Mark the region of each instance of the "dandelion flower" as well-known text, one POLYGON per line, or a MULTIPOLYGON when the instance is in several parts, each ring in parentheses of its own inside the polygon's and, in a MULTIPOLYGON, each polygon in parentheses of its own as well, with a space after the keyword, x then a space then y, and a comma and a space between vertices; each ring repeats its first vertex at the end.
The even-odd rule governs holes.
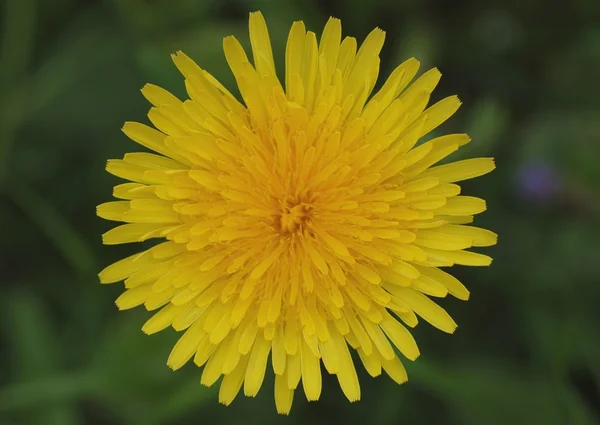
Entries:
POLYGON ((234 36, 223 39, 225 57, 235 77, 243 102, 238 100, 212 76, 180 51, 172 57, 184 78, 189 99, 182 101, 160 87, 148 84, 141 91, 153 106, 147 114, 154 127, 129 121, 122 129, 128 137, 155 153, 128 153, 120 160, 108 160, 107 172, 129 181, 114 188, 115 201, 98 205, 98 216, 123 223, 102 235, 106 245, 159 239, 155 246, 110 265, 99 274, 102 283, 124 281, 126 291, 115 301, 120 310, 142 305, 155 312, 142 328, 149 335, 170 327, 183 332, 166 363, 176 370, 191 360, 202 368, 201 383, 209 387, 220 379, 219 401, 230 405, 243 386, 244 395, 254 397, 260 390, 267 368, 274 370, 274 396, 277 412, 289 414, 295 389, 301 384, 308 401, 320 399, 323 371, 335 375, 346 398, 359 401, 361 394, 352 352, 374 378, 384 372, 400 385, 408 379, 398 353, 413 361, 420 353, 409 330, 422 318, 438 329, 452 334, 458 325, 433 299, 450 295, 466 301, 470 293, 458 280, 440 268, 456 265, 488 266, 492 258, 465 249, 496 244, 494 232, 466 225, 487 208, 483 199, 462 195, 458 182, 485 174, 495 168, 491 157, 435 165, 471 139, 465 134, 452 134, 418 142, 450 117, 461 104, 455 95, 426 107, 442 74, 433 68, 413 81, 420 63, 412 58, 397 67, 373 97, 385 32, 375 28, 358 48, 356 38, 342 37, 340 20, 329 18, 320 39, 301 22, 294 22, 287 38, 284 85, 277 78, 268 30, 262 14, 250 13, 249 26, 253 65, 234 36))

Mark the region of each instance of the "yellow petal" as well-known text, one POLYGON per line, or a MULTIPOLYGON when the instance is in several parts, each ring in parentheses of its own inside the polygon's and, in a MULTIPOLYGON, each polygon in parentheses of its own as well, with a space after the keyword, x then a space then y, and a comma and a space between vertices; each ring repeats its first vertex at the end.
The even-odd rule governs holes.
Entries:
POLYGON ((128 153, 124 155, 123 160, 129 163, 139 165, 149 169, 177 170, 187 168, 187 166, 166 157, 149 153, 128 153))
POLYGON ((241 389, 243 383, 246 370, 246 366, 248 362, 248 356, 245 356, 237 365, 233 371, 223 377, 219 391, 219 402, 227 406, 231 404, 241 389))
POLYGON ((348 73, 350 69, 350 66, 353 62, 356 54, 357 48, 357 40, 353 37, 345 37, 342 41, 337 59, 336 68, 340 69, 342 76, 346 79, 348 73))
POLYGON ((304 391, 308 401, 318 400, 320 396, 322 385, 320 363, 319 359, 314 354, 305 341, 302 341, 300 355, 301 353, 301 360, 302 380, 304 391))
POLYGON ((407 103, 413 102, 415 98, 423 92, 431 94, 437 85, 441 77, 441 74, 437 68, 433 68, 424 73, 401 94, 398 99, 402 102, 407 103))
POLYGON ((361 277, 362 277, 370 283, 376 285, 378 285, 381 281, 381 279, 379 275, 371 268, 358 263, 356 263, 355 266, 357 271, 361 277))
POLYGON ((324 84, 329 84, 334 73, 341 42, 341 37, 342 29, 340 20, 332 17, 330 17, 327 22, 322 33, 319 43, 319 56, 323 56, 325 60, 326 75, 324 75, 324 84))
POLYGON ((413 336, 410 332, 390 315, 386 314, 380 325, 384 332, 399 350, 410 360, 415 360, 420 354, 419 350, 413 336))
POLYGON ((469 159, 438 166, 430 169, 423 174, 423 177, 437 177, 441 183, 449 183, 461 181, 485 175, 495 169, 495 164, 493 158, 477 158, 473 159, 469 159))
POLYGON ((147 285, 142 286, 127 290, 117 298, 116 303, 117 307, 121 310, 131 309, 140 305, 144 303, 152 293, 151 286, 147 285))
POLYGON ((279 414, 288 415, 291 409, 293 401, 294 390, 289 388, 286 375, 275 375, 274 394, 276 409, 279 414))
POLYGON ((249 30, 255 66, 261 76, 276 75, 270 39, 266 23, 261 12, 251 12, 249 20, 249 30))
MULTIPOLYGON (((201 384, 208 387, 212 386, 220 377, 222 374, 223 364, 225 360, 227 351, 230 347, 230 344, 224 343, 220 343, 211 355, 203 370, 201 378, 201 384)), ((200 363, 202 359, 196 362, 196 358, 194 359, 196 364, 200 363)), ((203 354, 208 350, 204 349, 203 354)), ((214 346, 211 343, 210 346, 214 346)))
POLYGON ((492 263, 492 258, 486 255, 481 254, 473 252, 461 250, 459 251, 441 251, 430 249, 427 250, 428 254, 434 254, 446 259, 452 263, 457 264, 471 266, 488 266, 492 263))
POLYGON ((154 187, 148 186, 143 184, 135 183, 125 183, 115 186, 113 189, 113 196, 120 199, 124 199, 129 200, 138 198, 150 198, 154 197, 154 187))
POLYGON ((411 282, 411 287, 425 294, 430 296, 443 298, 447 296, 448 290, 445 286, 438 282, 434 280, 428 278, 422 275, 421 277, 411 282))
POLYGON ((174 370, 181 368, 186 363, 190 360, 195 353, 202 339, 208 337, 202 328, 202 322, 198 322, 191 326, 177 342, 171 352, 167 361, 167 365, 174 370))
POLYGON ((154 260, 148 251, 139 254, 135 254, 119 261, 107 267, 99 273, 100 283, 113 283, 124 279, 145 267, 154 263, 154 260))
POLYGON ((359 81, 361 82, 366 79, 369 68, 370 59, 380 54, 385 38, 385 32, 378 28, 376 28, 369 33, 360 47, 352 64, 344 90, 344 97, 351 94, 358 95, 356 88, 360 86, 359 81))
POLYGON ((394 293, 402 303, 408 306, 424 319, 440 330, 449 333, 453 333, 457 326, 453 319, 452 319, 447 312, 427 297, 419 292, 412 289, 396 286, 394 289, 394 293))
POLYGON ((181 104, 181 101, 175 96, 168 91, 158 86, 151 84, 146 84, 141 91, 145 98, 155 106, 167 105, 172 104, 174 105, 181 104))
POLYGON ((360 385, 354 364, 346 343, 342 335, 337 332, 333 329, 329 329, 332 336, 332 341, 336 348, 335 349, 338 356, 337 362, 338 364, 338 372, 336 375, 341 388, 348 400, 352 402, 360 400, 361 394, 360 385))
POLYGON ((103 243, 107 245, 120 244, 132 242, 140 242, 148 239, 152 237, 160 237, 160 231, 166 228, 163 225, 151 223, 152 224, 144 223, 136 223, 132 224, 125 224, 112 229, 102 235, 103 243))
POLYGON ((295 355, 289 355, 286 364, 287 380, 288 388, 292 389, 296 389, 301 378, 302 374, 302 370, 301 355, 298 351, 295 355))
POLYGON ((345 316, 351 331, 354 336, 366 355, 370 355, 373 351, 373 345, 371 339, 365 330, 363 326, 358 320, 353 312, 349 309, 344 309, 345 316))
POLYGON ((416 327, 418 323, 418 319, 414 312, 412 311, 395 311, 399 318, 408 326, 412 328, 416 327))
MULTIPOLYGON (((147 170, 147 168, 137 165, 126 162, 122 160, 108 160, 106 167, 107 172, 121 178, 132 181, 146 183, 147 181, 144 176, 144 174, 147 170)), ((117 196, 123 199, 131 199, 128 197, 124 198, 120 196, 117 196)))
POLYGON ((362 322, 370 338, 373 342, 375 346, 383 358, 387 359, 391 359, 395 356, 394 351, 389 341, 384 334, 379 326, 377 326, 367 319, 363 319, 362 322))
POLYGON ((468 300, 470 294, 466 287, 457 279, 451 275, 435 267, 426 267, 418 266, 422 276, 440 283, 445 286, 450 294, 459 299, 464 300, 468 300))
POLYGON ((182 308, 175 306, 171 305, 167 305, 160 310, 156 313, 146 322, 142 328, 142 331, 147 334, 150 335, 165 329, 172 324, 174 317, 180 313, 182 308))
POLYGON ((425 135, 436 128, 445 121, 457 111, 461 104, 461 103, 457 96, 450 96, 438 102, 427 109, 423 113, 427 118, 426 123, 421 130, 421 136, 425 135))
POLYGON ((254 346, 250 355, 246 372, 244 384, 244 393, 246 396, 253 397, 258 393, 263 382, 269 353, 271 349, 270 341, 267 341, 260 332, 255 341, 254 346))
POLYGON ((401 186, 402 191, 407 192, 414 192, 429 191, 433 188, 439 185, 439 179, 432 177, 428 177, 430 178, 425 177, 406 183, 401 186))
POLYGON ((272 341, 272 360, 274 373, 277 375, 281 375, 285 372, 286 362, 286 358, 287 356, 285 346, 285 340, 283 324, 280 323, 276 325, 275 333, 274 337, 272 341))
POLYGON ((367 371, 372 377, 378 377, 381 373, 381 362, 378 355, 373 354, 369 356, 365 355, 362 349, 359 348, 357 351, 362 362, 364 366, 367 371))
POLYGON ((209 338, 204 338, 201 342, 194 357, 194 364, 199 367, 203 366, 209 359, 216 350, 217 346, 211 343, 210 342, 209 338))
POLYGON ((454 235, 472 239, 474 247, 484 247, 496 245, 498 236, 494 232, 484 229, 472 226, 467 226, 452 224, 447 224, 435 230, 438 232, 449 235, 454 235))
POLYGON ((458 196, 447 199, 444 205, 437 208, 435 213, 453 216, 470 215, 480 214, 486 210, 486 202, 482 199, 469 196, 458 196))
POLYGON ((315 33, 309 31, 306 33, 305 46, 305 59, 304 57, 305 66, 302 83, 305 89, 304 100, 304 104, 309 111, 312 110, 315 94, 315 86, 318 68, 318 46, 315 33))
POLYGON ((304 94, 301 76, 303 71, 301 67, 304 53, 305 43, 305 36, 306 32, 304 22, 297 21, 292 24, 287 40, 285 62, 285 81, 286 91, 289 99, 302 105, 304 94), (302 99, 299 98, 301 92, 302 99))
POLYGON ((118 221, 123 221, 125 213, 130 210, 130 201, 113 201, 111 202, 107 202, 97 206, 97 214, 98 216, 107 220, 118 221))
POLYGON ((468 248, 473 246, 473 240, 470 236, 445 233, 436 229, 428 230, 422 229, 417 232, 416 237, 415 244, 420 246, 442 250, 458 250, 468 248))
POLYGON ((396 383, 401 384, 407 382, 408 376, 405 369, 400 360, 396 356, 391 360, 381 359, 382 366, 385 371, 396 383))
POLYGON ((134 122, 126 122, 122 129, 125 134, 132 140, 147 148, 164 155, 189 165, 189 161, 184 156, 177 154, 167 147, 165 143, 166 135, 150 127, 140 123, 134 122))

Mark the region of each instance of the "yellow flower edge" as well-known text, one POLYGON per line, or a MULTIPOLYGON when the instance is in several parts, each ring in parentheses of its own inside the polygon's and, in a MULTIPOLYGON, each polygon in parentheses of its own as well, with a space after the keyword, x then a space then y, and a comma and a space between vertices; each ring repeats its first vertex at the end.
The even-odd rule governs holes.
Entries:
POLYGON ((224 38, 225 57, 235 77, 243 102, 239 101, 211 75, 180 51, 172 57, 183 76, 189 98, 183 102, 162 88, 148 84, 141 91, 153 106, 147 115, 154 127, 129 121, 122 129, 129 138, 155 153, 129 153, 107 163, 107 172, 129 181, 114 188, 113 197, 120 199, 97 206, 97 215, 105 219, 124 223, 102 235, 105 245, 160 239, 156 246, 107 266, 99 275, 101 283, 124 281, 126 291, 115 301, 120 310, 142 305, 155 313, 142 328, 149 335, 170 327, 183 332, 166 363, 175 370, 192 360, 202 371, 201 383, 210 387, 222 377, 218 401, 229 406, 243 386, 245 396, 256 396, 269 366, 275 374, 274 395, 277 412, 288 415, 300 381, 308 401, 320 399, 323 370, 336 376, 348 400, 357 402, 361 395, 352 350, 373 378, 384 371, 400 385, 408 378, 397 352, 412 361, 419 356, 419 348, 407 327, 417 326, 418 316, 444 332, 453 333, 457 323, 431 298, 455 297, 467 301, 470 291, 442 268, 457 265, 488 266, 492 258, 466 249, 494 245, 498 237, 491 231, 469 225, 487 206, 482 199, 462 195, 458 182, 486 174, 495 168, 493 158, 479 158, 435 165, 471 140, 466 134, 450 134, 417 143, 455 113, 461 102, 453 95, 428 107, 429 97, 442 76, 435 67, 414 80, 420 64, 414 57, 396 67, 378 92, 371 97, 379 72, 379 56, 386 34, 380 29, 373 30, 358 49, 356 38, 341 36, 341 21, 330 17, 319 40, 302 22, 294 22, 288 36, 285 60, 285 86, 277 78, 267 25, 260 11, 250 14, 249 26, 254 66, 234 36, 224 38))

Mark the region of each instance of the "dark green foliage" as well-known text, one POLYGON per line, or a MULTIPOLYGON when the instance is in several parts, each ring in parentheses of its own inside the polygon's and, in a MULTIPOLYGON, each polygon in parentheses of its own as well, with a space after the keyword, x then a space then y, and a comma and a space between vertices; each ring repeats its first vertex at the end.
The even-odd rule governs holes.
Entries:
POLYGON ((401 0, 1 0, 0 5, 0 283, 0 425, 133 425, 309 423, 441 424, 472 425, 589 425, 600 422, 600 309, 600 165, 600 2, 592 0, 565 2, 559 7, 543 1, 401 0), (382 57, 382 75, 387 75, 396 64, 414 54, 427 67, 438 66, 444 76, 433 100, 457 92, 465 104, 443 131, 469 131, 474 141, 454 157, 496 156, 498 170, 463 187, 465 192, 487 198, 489 210, 476 222, 499 233, 499 245, 486 251, 496 259, 490 269, 454 268, 454 272, 473 293, 468 304, 449 299, 441 302, 459 322, 458 332, 451 337, 422 324, 414 331, 423 355, 416 363, 408 364, 409 383, 399 387, 385 377, 373 380, 360 370, 364 400, 349 405, 333 378, 325 376, 323 401, 309 404, 298 390, 290 419, 276 416, 270 376, 255 401, 240 396, 229 409, 217 404, 216 390, 199 386, 200 371, 191 365, 174 374, 165 364, 176 335, 172 330, 148 337, 139 330, 149 314, 141 310, 118 313, 113 303, 122 285, 101 286, 95 274, 103 267, 132 251, 135 247, 102 247, 100 235, 112 225, 95 217, 95 205, 110 199, 115 179, 104 172, 105 161, 137 148, 119 130, 125 120, 143 120, 148 107, 138 89, 150 81, 183 96, 183 83, 168 55, 181 48, 233 90, 233 80, 222 53, 221 37, 234 33, 247 46, 247 12, 261 8, 269 24, 279 70, 283 70, 283 50, 290 23, 301 19, 318 34, 330 14, 342 18, 345 34, 362 38, 376 25, 389 32, 382 57))

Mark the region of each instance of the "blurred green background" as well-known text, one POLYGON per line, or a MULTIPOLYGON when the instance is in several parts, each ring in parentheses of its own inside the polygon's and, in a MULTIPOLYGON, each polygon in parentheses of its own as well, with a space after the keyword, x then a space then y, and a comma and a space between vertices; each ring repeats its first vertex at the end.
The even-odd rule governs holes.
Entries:
POLYGON ((600 1, 590 0, 551 3, 529 0, 358 0, 170 0, 0 0, 0 12, 0 425, 132 425, 308 423, 445 424, 475 425, 540 424, 600 424, 600 74, 600 1), (416 363, 407 364, 409 383, 399 387, 386 377, 372 379, 359 367, 364 399, 349 405, 332 377, 326 376, 320 403, 307 403, 298 390, 290 418, 276 416, 269 376, 256 400, 239 397, 229 409, 217 404, 216 391, 199 386, 200 371, 191 364, 174 374, 165 363, 177 333, 168 330, 148 338, 139 329, 149 315, 141 309, 119 313, 113 303, 122 285, 100 286, 95 274, 136 247, 102 247, 100 235, 112 226, 95 217, 95 206, 110 199, 116 179, 103 171, 106 160, 138 148, 119 131, 125 120, 146 120, 147 105, 138 89, 150 81, 183 96, 183 83, 168 55, 180 48, 233 89, 233 82, 222 53, 221 38, 233 33, 247 45, 247 13, 258 8, 266 15, 279 64, 291 21, 301 19, 318 34, 330 14, 342 19, 345 34, 363 38, 376 25, 388 31, 382 58, 382 75, 406 58, 416 56, 425 68, 438 66, 444 75, 434 100, 456 92, 465 103, 456 117, 443 127, 444 132, 468 131, 475 141, 454 157, 496 156, 498 169, 492 174, 465 185, 465 191, 488 199, 488 210, 477 222, 500 233, 499 245, 486 251, 496 259, 490 269, 453 268, 455 273, 473 292, 468 304, 449 299, 441 301, 459 323, 459 331, 450 337, 424 324, 414 330, 423 355, 416 363))

